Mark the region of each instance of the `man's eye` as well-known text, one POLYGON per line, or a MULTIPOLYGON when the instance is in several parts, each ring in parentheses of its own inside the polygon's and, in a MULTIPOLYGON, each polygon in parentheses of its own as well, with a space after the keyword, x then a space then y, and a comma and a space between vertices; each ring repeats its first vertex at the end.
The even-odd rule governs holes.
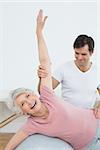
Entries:
POLYGON ((87 54, 82 54, 84 56, 87 54))
POLYGON ((76 52, 74 53, 77 55, 80 53, 76 52))

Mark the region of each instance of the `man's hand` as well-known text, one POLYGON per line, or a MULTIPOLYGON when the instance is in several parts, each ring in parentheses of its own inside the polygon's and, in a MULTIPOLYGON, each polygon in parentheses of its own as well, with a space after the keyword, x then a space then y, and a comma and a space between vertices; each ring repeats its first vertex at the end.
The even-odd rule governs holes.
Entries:
POLYGON ((46 78, 48 76, 48 72, 47 72, 45 67, 41 65, 39 65, 39 67, 37 71, 38 77, 41 78, 46 78))
POLYGON ((46 19, 47 19, 47 16, 43 17, 43 10, 40 10, 37 17, 37 22, 36 31, 37 35, 41 33, 44 27, 46 19))
POLYGON ((100 119, 100 101, 97 101, 95 104, 93 110, 94 108, 94 113, 96 118, 99 119, 100 119))

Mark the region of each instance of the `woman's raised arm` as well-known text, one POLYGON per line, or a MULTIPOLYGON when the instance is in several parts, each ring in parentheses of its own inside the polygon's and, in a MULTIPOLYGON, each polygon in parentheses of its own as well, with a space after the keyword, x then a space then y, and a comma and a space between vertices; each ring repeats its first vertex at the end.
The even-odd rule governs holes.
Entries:
POLYGON ((37 23, 36 30, 37 40, 38 46, 39 60, 41 65, 45 67, 48 72, 48 76, 45 78, 41 78, 40 88, 41 90, 41 86, 45 86, 44 85, 51 89, 52 89, 52 85, 51 70, 51 63, 48 52, 46 44, 44 39, 43 35, 42 31, 43 33, 43 28, 44 28, 47 17, 48 16, 43 17, 43 10, 40 10, 37 17, 37 23))

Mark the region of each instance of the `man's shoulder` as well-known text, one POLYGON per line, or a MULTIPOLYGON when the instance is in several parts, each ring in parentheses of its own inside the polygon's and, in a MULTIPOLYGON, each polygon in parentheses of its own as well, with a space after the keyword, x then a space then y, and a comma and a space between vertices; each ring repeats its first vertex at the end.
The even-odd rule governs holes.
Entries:
POLYGON ((74 63, 74 62, 75 61, 72 60, 68 61, 60 65, 62 66, 60 66, 61 68, 72 67, 74 63))
POLYGON ((91 68, 93 69, 97 69, 97 63, 93 62, 90 63, 92 63, 91 68))
POLYGON ((69 70, 71 70, 71 67, 72 69, 74 65, 74 61, 70 60, 72 61, 69 61, 65 62, 60 65, 58 65, 60 66, 56 68, 54 73, 58 73, 61 72, 59 73, 65 72, 69 70))

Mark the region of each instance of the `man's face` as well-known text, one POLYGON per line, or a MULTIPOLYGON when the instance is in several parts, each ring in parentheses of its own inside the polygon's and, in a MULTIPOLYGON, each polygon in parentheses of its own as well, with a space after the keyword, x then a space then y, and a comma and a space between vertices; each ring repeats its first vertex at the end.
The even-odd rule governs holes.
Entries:
POLYGON ((89 63, 91 55, 92 55, 92 52, 89 51, 88 46, 88 45, 83 46, 85 47, 77 48, 73 49, 75 50, 75 54, 76 62, 80 67, 84 67, 87 66, 88 62, 89 63))
POLYGON ((25 113, 30 114, 31 115, 36 113, 40 110, 41 106, 41 103, 38 97, 35 95, 31 93, 27 93, 29 92, 25 93, 24 93, 20 95, 16 98, 16 104, 20 107, 24 114, 25 113))

